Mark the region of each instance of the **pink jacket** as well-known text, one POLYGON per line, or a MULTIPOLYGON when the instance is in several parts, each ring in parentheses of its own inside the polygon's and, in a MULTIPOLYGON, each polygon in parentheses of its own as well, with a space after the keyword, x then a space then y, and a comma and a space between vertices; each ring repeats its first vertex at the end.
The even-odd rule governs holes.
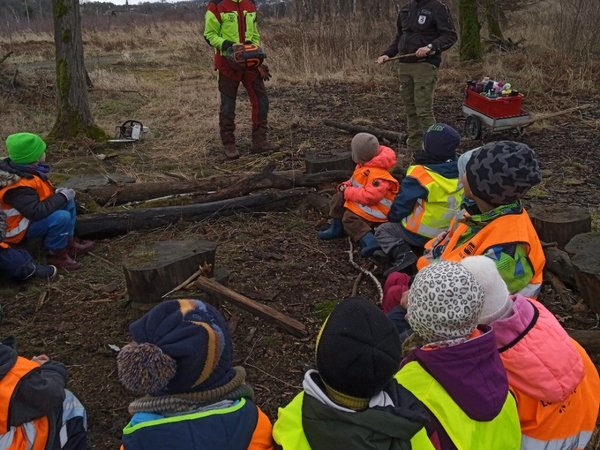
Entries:
POLYGON ((584 378, 584 368, 582 358, 567 333, 553 315, 540 302, 517 295, 513 297, 513 314, 505 319, 496 321, 491 324, 495 332, 497 345, 508 376, 510 386, 531 397, 549 403, 561 402, 570 396, 584 378))
MULTIPOLYGON (((374 182, 360 188, 353 187, 349 180, 340 184, 346 186, 344 193, 344 199, 365 205, 372 205, 378 203, 384 198, 392 185, 386 180, 378 179, 374 182)), ((392 169, 395 165, 397 160, 396 153, 390 148, 383 145, 379 147, 379 153, 369 161, 363 164, 358 164, 357 167, 375 167, 387 170, 392 169)))

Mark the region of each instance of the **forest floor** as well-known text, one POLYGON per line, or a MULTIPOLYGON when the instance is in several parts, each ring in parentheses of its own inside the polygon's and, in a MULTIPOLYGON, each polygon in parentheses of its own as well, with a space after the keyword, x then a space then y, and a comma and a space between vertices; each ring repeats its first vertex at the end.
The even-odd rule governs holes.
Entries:
MULTIPOLYGON (((80 397, 88 410, 91 442, 96 449, 117 448, 121 430, 128 420, 127 405, 134 397, 120 386, 116 369, 116 354, 108 345, 123 346, 128 340, 129 313, 122 264, 123 257, 141 244, 170 239, 208 239, 218 242, 216 266, 230 270, 229 287, 278 309, 308 325, 310 336, 300 340, 228 304, 223 310, 233 330, 236 364, 245 365, 259 404, 274 420, 278 407, 287 403, 301 388, 303 373, 313 365, 316 331, 334 304, 350 294, 357 271, 349 264, 347 240, 317 241, 316 232, 328 219, 310 207, 282 212, 242 215, 179 224, 146 232, 133 232, 117 238, 99 240, 93 256, 82 257, 83 269, 72 273, 61 272, 56 282, 1 283, 2 319, 0 336, 16 335, 19 352, 28 356, 44 353, 67 364, 70 376, 69 387, 80 397)), ((351 136, 322 125, 325 118, 399 131, 406 129, 393 75, 365 80, 304 80, 277 78, 269 85, 271 137, 282 149, 271 156, 250 155, 248 98, 242 91, 238 103, 239 143, 243 156, 237 161, 225 161, 219 146, 217 124, 218 98, 215 75, 204 63, 174 53, 156 58, 157 53, 132 53, 87 60, 95 87, 89 93, 95 119, 109 132, 126 119, 138 119, 151 129, 145 140, 102 160, 96 156, 105 151, 87 143, 77 148, 49 147, 48 158, 60 180, 86 173, 122 173, 140 181, 197 179, 216 174, 258 171, 272 160, 279 170, 304 168, 304 154, 348 150, 351 136)), ((537 124, 520 139, 537 151, 545 180, 528 194, 527 203, 584 206, 592 211, 595 230, 600 231, 598 191, 600 184, 600 107, 537 124)), ((0 110, 6 113, 1 136, 23 129, 44 134, 51 128, 55 116, 54 75, 49 64, 19 62, 18 85, 11 87, 12 68, 7 60, 4 78, 0 77, 0 110)), ((598 317, 574 296, 566 303, 545 283, 540 298, 568 328, 585 329, 598 326, 598 317)), ((463 130, 462 85, 438 90, 434 108, 437 120, 463 130)), ((462 141, 461 152, 491 140, 516 139, 511 132, 484 135, 482 142, 462 141)), ((547 109, 546 103, 528 96, 525 107, 532 111, 547 109)), ((376 300, 376 290, 365 280, 358 291, 370 299, 376 300)), ((569 96, 564 100, 570 104, 587 103, 590 98, 569 96)), ((396 147, 405 166, 411 158, 396 147)), ((468 79, 467 72, 456 78, 468 79)))

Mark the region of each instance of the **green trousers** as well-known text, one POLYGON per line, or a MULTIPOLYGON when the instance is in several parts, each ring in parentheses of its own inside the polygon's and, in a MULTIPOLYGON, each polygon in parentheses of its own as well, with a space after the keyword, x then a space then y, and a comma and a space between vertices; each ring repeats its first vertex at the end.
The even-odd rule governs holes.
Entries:
POLYGON ((437 83, 437 67, 429 63, 424 62, 422 63, 399 63, 400 96, 404 105, 407 122, 407 131, 408 135, 407 144, 408 150, 413 151, 418 151, 422 150, 423 135, 430 126, 436 122, 433 113, 433 99, 434 93, 437 83))

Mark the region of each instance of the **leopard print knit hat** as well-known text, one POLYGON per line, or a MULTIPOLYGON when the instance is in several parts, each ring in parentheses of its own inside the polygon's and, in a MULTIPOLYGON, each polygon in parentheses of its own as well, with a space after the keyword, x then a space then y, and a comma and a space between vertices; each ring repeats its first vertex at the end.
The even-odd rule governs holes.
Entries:
POLYGON ((484 290, 472 273, 460 264, 453 262, 441 262, 429 266, 420 271, 416 276, 409 292, 407 319, 413 330, 422 338, 429 343, 444 343, 451 345, 465 341, 470 336, 477 326, 479 317, 484 303, 484 290))

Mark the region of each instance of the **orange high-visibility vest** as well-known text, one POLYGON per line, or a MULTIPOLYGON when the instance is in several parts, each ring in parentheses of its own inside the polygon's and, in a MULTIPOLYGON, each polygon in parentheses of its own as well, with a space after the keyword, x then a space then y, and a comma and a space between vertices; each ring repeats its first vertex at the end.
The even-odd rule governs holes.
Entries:
POLYGON ((24 237, 30 224, 30 220, 24 217, 20 212, 4 201, 4 195, 10 190, 19 187, 29 187, 34 189, 38 193, 41 202, 54 194, 54 188, 50 181, 45 181, 35 175, 33 178, 21 178, 16 182, 0 189, 0 209, 3 210, 7 217, 7 225, 5 241, 8 243, 19 243, 24 237))
POLYGON ((14 427, 9 427, 8 422, 9 418, 10 404, 15 390, 23 377, 40 367, 38 363, 18 356, 15 364, 9 371, 0 381, 0 437, 8 443, 10 436, 4 436, 10 433, 12 436, 12 440, 8 446, 3 448, 6 450, 44 450, 47 442, 49 430, 48 417, 41 417, 27 423, 14 427))
POLYGON ((364 205, 357 202, 346 200, 343 206, 363 218, 372 222, 386 222, 389 211, 395 197, 399 190, 399 183, 387 170, 375 167, 357 167, 354 172, 351 179, 352 186, 360 188, 365 186, 377 179, 381 179, 389 182, 392 186, 388 191, 383 199, 378 203, 374 205, 364 205))
POLYGON ((517 401, 517 406, 522 432, 522 450, 569 449, 584 449, 591 438, 595 427, 600 405, 600 379, 595 366, 583 348, 572 339, 572 344, 576 347, 582 358, 584 365, 585 375, 583 380, 571 395, 564 402, 548 403, 533 398, 511 387, 517 401))
MULTIPOLYGON (((541 285, 545 258, 541 244, 527 211, 523 209, 521 213, 504 215, 497 218, 488 223, 478 232, 467 241, 461 244, 458 243, 462 235, 466 233, 470 226, 461 218, 466 214, 464 210, 458 213, 451 223, 447 235, 437 244, 435 238, 429 241, 424 248, 429 249, 440 246, 445 246, 440 258, 442 260, 458 262, 469 256, 483 255, 492 247, 502 244, 521 243, 527 246, 528 259, 534 271, 530 284, 541 285)), ((417 266, 419 270, 429 265, 430 261, 424 256, 418 259, 417 266)))

